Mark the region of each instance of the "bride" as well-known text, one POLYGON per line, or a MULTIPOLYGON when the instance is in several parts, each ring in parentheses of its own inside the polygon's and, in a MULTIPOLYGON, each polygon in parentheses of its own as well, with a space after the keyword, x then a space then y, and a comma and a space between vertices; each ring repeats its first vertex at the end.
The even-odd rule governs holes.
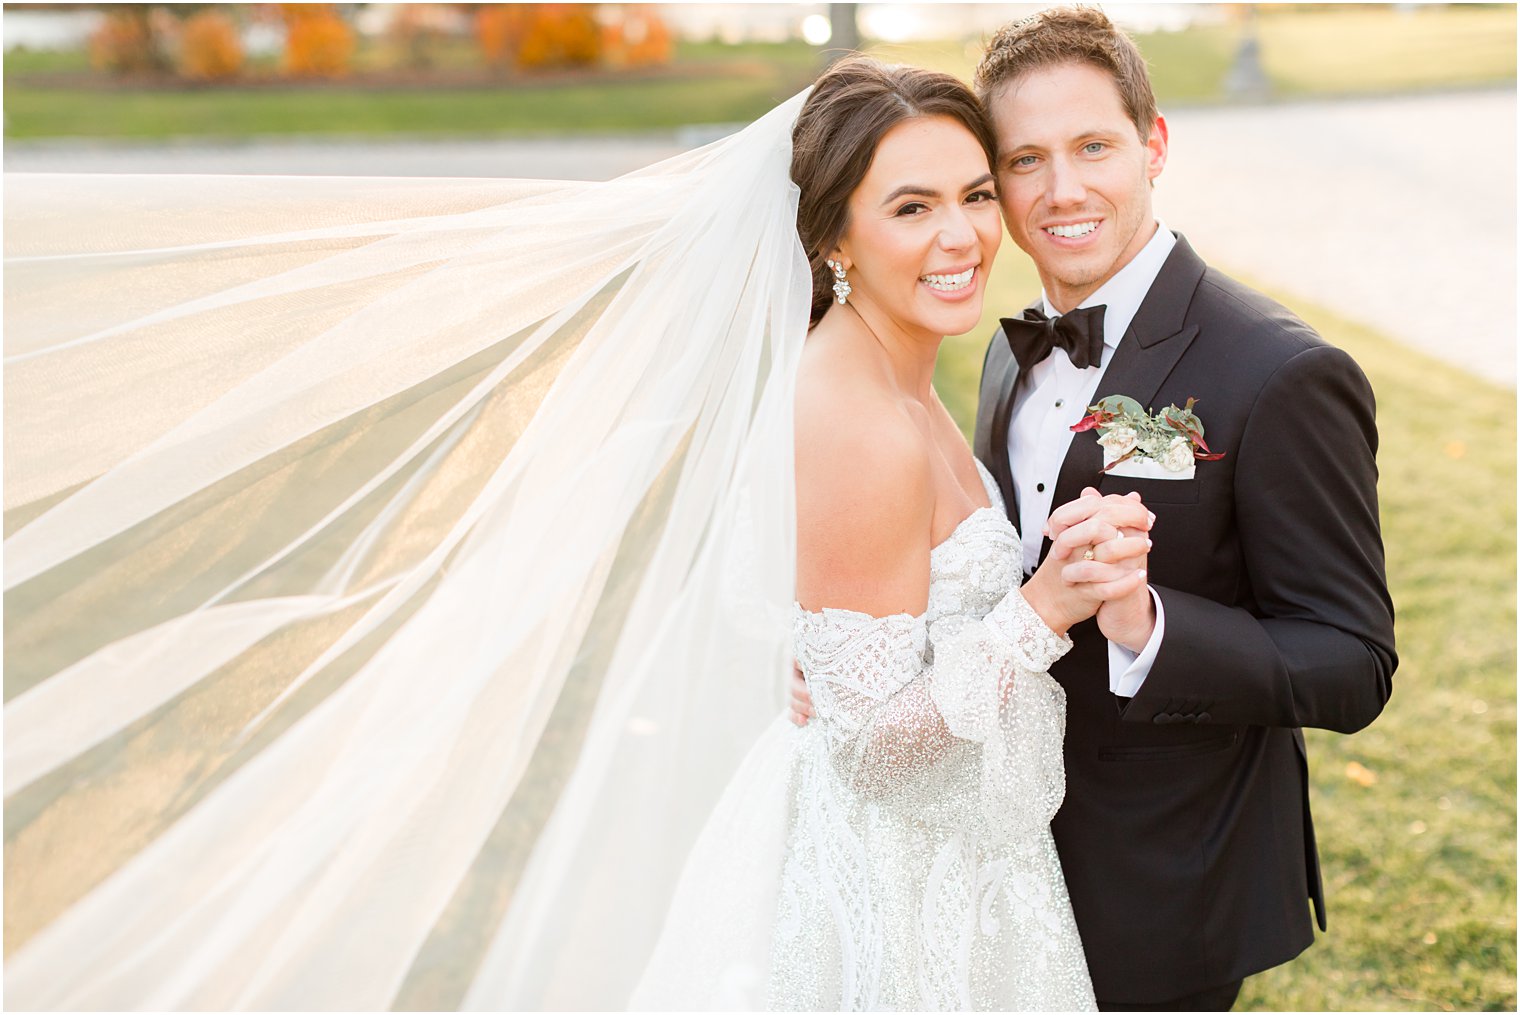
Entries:
POLYGON ((932 74, 856 63, 727 140, 610 183, 23 176, 6 180, 6 1004, 28 1008, 582 1008, 644 1003, 803 1006, 1091 1006, 1091 994, 1046 824, 1061 795, 1061 692, 1044 674, 1069 624, 1134 585, 1144 540, 1114 540, 1133 504, 1093 497, 1026 587, 1002 506, 927 384, 939 338, 974 326, 998 233, 986 126, 965 88, 932 74), (795 638, 821 720, 800 732, 777 720, 795 638))
MULTIPOLYGON (((1130 594, 1144 582, 1132 559, 1144 556, 1145 539, 1120 540, 1117 525, 1147 526, 1137 500, 1088 498, 1088 519, 1059 533, 1052 554, 1022 588, 1020 545, 993 479, 976 461, 930 384, 942 338, 975 328, 1001 228, 990 169, 996 143, 976 101, 960 83, 945 75, 857 60, 838 65, 819 80, 798 118, 791 176, 800 185, 799 232, 814 267, 812 325, 798 372, 796 411, 798 566, 793 645, 816 707, 816 720, 785 742, 791 756, 779 890, 757 891, 760 926, 771 925, 763 999, 767 1007, 806 1010, 1076 1010, 1096 1007, 1048 823, 1063 799, 1064 692, 1045 671, 1071 645, 1064 632, 1106 597, 1130 594), (1075 584, 1061 578, 1072 550, 1099 543, 1104 553, 1075 584)), ((651 1007, 709 1007, 727 1001, 726 989, 759 979, 743 967, 730 886, 753 875, 754 827, 699 841, 639 1001, 651 1007)))

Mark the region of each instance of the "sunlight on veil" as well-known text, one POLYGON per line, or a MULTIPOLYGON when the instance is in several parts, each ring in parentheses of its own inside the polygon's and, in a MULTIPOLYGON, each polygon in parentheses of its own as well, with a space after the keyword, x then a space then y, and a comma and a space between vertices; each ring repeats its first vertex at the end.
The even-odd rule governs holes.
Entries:
POLYGON ((650 955, 684 857, 739 763, 783 706, 794 566, 791 393, 812 294, 788 174, 797 96, 736 136, 612 182, 8 175, 5 186, 5 1003, 24 1008, 398 1008, 623 1006, 650 955))

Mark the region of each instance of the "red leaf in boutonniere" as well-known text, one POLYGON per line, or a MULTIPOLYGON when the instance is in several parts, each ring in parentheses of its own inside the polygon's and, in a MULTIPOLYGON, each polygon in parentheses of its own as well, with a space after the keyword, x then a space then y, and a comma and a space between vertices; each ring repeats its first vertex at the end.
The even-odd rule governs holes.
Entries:
POLYGON ((1069 428, 1071 432, 1078 433, 1095 429, 1105 426, 1115 418, 1114 414, 1100 408, 1091 412, 1069 428))
MULTIPOLYGON (((1201 449, 1201 453, 1196 454, 1201 459, 1205 458, 1205 453, 1211 453, 1201 434, 1168 416, 1163 416, 1163 422, 1167 425, 1185 435, 1197 449, 1201 449)), ((1223 457, 1222 453, 1210 456, 1207 460, 1216 460, 1223 457)))

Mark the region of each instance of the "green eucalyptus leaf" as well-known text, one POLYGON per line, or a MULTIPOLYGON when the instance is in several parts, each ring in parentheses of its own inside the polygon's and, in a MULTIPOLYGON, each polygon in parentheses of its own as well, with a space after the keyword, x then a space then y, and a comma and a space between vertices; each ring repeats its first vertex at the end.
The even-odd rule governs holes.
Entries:
POLYGON ((1122 395, 1106 395, 1099 399, 1096 406, 1120 416, 1129 417, 1144 417, 1148 416, 1143 407, 1135 399, 1122 395))

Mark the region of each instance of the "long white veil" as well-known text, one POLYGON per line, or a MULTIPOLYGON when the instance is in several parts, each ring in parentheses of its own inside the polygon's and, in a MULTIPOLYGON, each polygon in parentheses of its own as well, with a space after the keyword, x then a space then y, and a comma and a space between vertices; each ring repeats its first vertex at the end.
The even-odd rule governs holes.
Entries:
POLYGON ((684 856, 743 756, 783 705, 793 584, 792 383, 808 320, 811 275, 796 234, 789 142, 801 95, 735 136, 610 183, 286 178, 7 176, 5 183, 5 1003, 22 1008, 293 1008, 606 1007, 624 1004, 651 952, 684 856))

